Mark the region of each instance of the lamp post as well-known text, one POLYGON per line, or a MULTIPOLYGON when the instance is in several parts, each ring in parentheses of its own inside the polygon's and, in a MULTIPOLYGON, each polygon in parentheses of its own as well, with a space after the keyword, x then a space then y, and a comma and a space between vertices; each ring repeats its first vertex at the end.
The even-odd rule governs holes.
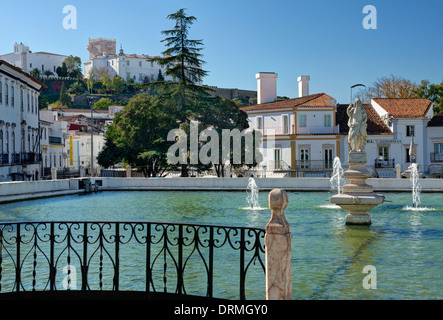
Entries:
POLYGON ((93 160, 93 148, 94 150, 93 145, 93 103, 94 99, 91 97, 89 97, 89 101, 91 113, 90 125, 91 127, 91 158, 90 167, 91 171, 90 175, 92 179, 94 175, 93 171, 94 169, 93 160))
POLYGON ((360 87, 358 86, 366 87, 365 85, 361 84, 356 84, 350 87, 350 102, 352 105, 352 89, 355 87, 360 87))

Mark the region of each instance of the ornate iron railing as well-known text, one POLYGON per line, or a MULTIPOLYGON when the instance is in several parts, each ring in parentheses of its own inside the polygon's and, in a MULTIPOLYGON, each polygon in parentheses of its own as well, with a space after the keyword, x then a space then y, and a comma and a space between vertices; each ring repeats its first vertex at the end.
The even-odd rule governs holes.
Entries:
POLYGON ((257 294, 265 294, 264 238, 265 230, 258 228, 155 222, 22 222, 0 223, 0 300, 3 293, 11 294, 24 292, 31 293, 83 292, 94 291, 115 293, 133 291, 144 292, 148 297, 157 294, 171 294, 180 296, 235 299, 245 299, 250 295, 257 300, 257 294), (257 283, 263 286, 263 290, 256 290, 257 283))

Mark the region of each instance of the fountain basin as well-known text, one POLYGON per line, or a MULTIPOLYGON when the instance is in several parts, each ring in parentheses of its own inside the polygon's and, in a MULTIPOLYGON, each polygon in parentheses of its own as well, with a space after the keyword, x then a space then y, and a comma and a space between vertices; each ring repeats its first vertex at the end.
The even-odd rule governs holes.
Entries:
POLYGON ((345 220, 347 225, 371 225, 371 217, 367 212, 371 210, 378 205, 384 202, 385 196, 374 193, 344 193, 342 194, 335 195, 330 198, 330 202, 339 206, 344 210, 349 212, 345 220))

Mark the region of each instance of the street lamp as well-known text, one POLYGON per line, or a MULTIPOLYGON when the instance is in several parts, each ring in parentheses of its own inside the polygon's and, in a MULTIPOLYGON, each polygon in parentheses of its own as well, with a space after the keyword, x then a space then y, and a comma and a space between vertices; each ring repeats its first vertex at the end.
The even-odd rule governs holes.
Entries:
POLYGON ((360 87, 358 86, 366 87, 365 85, 361 84, 356 84, 350 87, 350 89, 351 94, 350 95, 350 102, 352 105, 352 89, 355 87, 360 87))
POLYGON ((94 175, 93 170, 94 167, 93 162, 93 106, 94 98, 90 97, 89 97, 89 102, 91 114, 90 124, 91 128, 91 160, 90 165, 91 172, 90 174, 92 179, 94 175))

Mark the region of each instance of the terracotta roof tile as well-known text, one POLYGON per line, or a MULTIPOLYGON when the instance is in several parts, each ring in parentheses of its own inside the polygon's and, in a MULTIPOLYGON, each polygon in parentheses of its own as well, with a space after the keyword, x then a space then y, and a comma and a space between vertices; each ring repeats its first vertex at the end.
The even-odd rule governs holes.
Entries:
MULTIPOLYGON (((370 104, 363 104, 362 106, 366 111, 368 120, 367 121, 367 131, 368 135, 380 135, 393 134, 387 125, 383 122, 379 116, 370 104)), ((340 130, 340 134, 347 135, 349 130, 348 123, 349 118, 346 112, 348 104, 338 104, 336 114, 336 121, 339 126, 340 130)))
POLYGON ((273 102, 244 107, 240 108, 242 110, 246 112, 251 111, 268 110, 277 109, 281 109, 299 107, 334 107, 334 104, 326 100, 335 100, 332 97, 324 93, 320 93, 318 94, 314 94, 298 98, 284 100, 273 102))
POLYGON ((397 98, 377 98, 372 99, 395 118, 425 118, 426 114, 428 111, 432 103, 429 99, 423 98, 403 98, 405 99, 397 98))

